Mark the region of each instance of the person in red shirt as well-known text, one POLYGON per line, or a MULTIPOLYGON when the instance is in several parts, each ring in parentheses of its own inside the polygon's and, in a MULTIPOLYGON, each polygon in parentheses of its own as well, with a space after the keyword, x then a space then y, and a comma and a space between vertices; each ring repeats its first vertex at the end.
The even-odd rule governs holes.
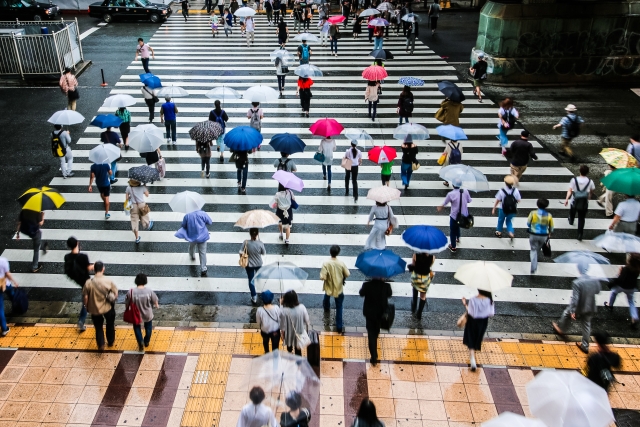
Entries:
POLYGON ((301 105, 304 114, 309 117, 310 102, 312 94, 310 89, 314 82, 311 78, 299 77, 298 82, 298 88, 295 94, 300 97, 301 105))

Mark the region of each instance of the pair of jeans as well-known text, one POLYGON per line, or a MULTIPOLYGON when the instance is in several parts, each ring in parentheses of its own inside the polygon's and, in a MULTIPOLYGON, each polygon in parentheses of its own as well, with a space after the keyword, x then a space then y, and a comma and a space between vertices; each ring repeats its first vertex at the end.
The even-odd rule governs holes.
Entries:
POLYGON ((293 31, 296 31, 296 28, 298 31, 302 29, 302 24, 300 20, 294 19, 294 22, 293 31))
POLYGON ((379 317, 373 318, 375 317, 370 316, 366 318, 366 328, 368 337, 368 345, 370 354, 372 360, 377 361, 378 359, 377 344, 377 340, 380 333, 380 321, 379 317))
POLYGON ((79 316, 78 323, 81 323, 83 326, 86 322, 86 320, 88 313, 84 304, 82 304, 81 309, 79 316))
POLYGON ((407 116, 399 116, 399 125, 403 124, 402 123, 402 119, 404 118, 405 119, 405 123, 408 123, 409 121, 409 117, 407 116))
POLYGON ((322 164, 322 167, 323 175, 327 177, 328 185, 332 184, 331 183, 332 176, 331 165, 328 165, 322 164))
MULTIPOLYGON (((584 349, 588 350, 589 346, 591 326, 591 320, 594 313, 576 313, 576 320, 580 325, 582 333, 582 340, 581 344, 584 349)), ((571 310, 567 307, 562 314, 558 322, 559 328, 564 332, 568 330, 571 320, 571 310)))
POLYGON ((533 273, 537 271, 538 263, 538 255, 542 247, 545 243, 549 235, 538 235, 530 234, 529 238, 530 244, 530 255, 531 267, 530 271, 533 273))
POLYGON ((374 46, 373 50, 375 50, 382 49, 383 47, 384 38, 382 37, 375 37, 374 40, 374 46))
POLYGON ((38 230, 31 239, 32 239, 33 248, 32 269, 34 270, 38 268, 39 262, 39 257, 41 246, 42 234, 41 230, 38 230))
POLYGON ((246 189, 246 186, 248 174, 248 164, 245 164, 243 168, 239 169, 237 169, 237 182, 242 184, 241 185, 241 189, 246 189))
POLYGON ((332 53, 338 53, 338 41, 336 37, 331 37, 330 42, 330 48, 332 53))
MULTIPOLYGON (((341 293, 338 297, 334 297, 336 308, 336 327, 339 332, 344 328, 343 321, 343 311, 344 293, 341 293)), ((325 311, 330 310, 330 296, 325 293, 323 300, 323 307, 325 311)))
POLYGON ((189 247, 189 254, 194 261, 195 259, 195 250, 197 246, 199 256, 199 260, 202 273, 207 271, 207 242, 190 242, 189 247))
POLYGON ((146 73, 150 73, 149 68, 149 58, 141 58, 142 65, 145 72, 146 73))
MULTIPOLYGON (((301 349, 295 348, 295 353, 296 355, 301 356, 302 354, 301 349)), ((289 353, 293 353, 294 351, 294 347, 289 347, 288 345, 287 350, 289 353)))
POLYGON ((370 118, 375 119, 377 112, 377 106, 379 101, 369 101, 368 104, 368 113, 370 118))
POLYGON ((284 75, 277 75, 278 84, 278 88, 281 93, 284 89, 285 85, 285 79, 286 75, 282 74, 284 75))
POLYGON ((267 19, 270 24, 273 20, 273 9, 269 9, 271 10, 266 10, 267 19))
POLYGON ((511 214, 505 215, 501 207, 498 211, 498 221, 496 231, 501 233, 503 230, 503 226, 506 221, 506 226, 507 232, 513 234, 514 232, 514 228, 512 222, 513 218, 515 218, 516 214, 511 214))
POLYGON ((171 142, 176 142, 177 137, 176 134, 176 120, 165 120, 166 140, 170 139, 173 141, 171 142))
POLYGON ((349 181, 351 178, 352 182, 354 199, 355 197, 357 200, 358 194, 358 186, 357 182, 358 170, 358 166, 351 166, 351 170, 346 170, 345 175, 345 186, 347 194, 348 196, 349 186, 349 181))
POLYGON ((415 49, 415 44, 416 38, 415 34, 411 34, 407 36, 406 45, 405 44, 406 49, 404 50, 409 50, 409 46, 411 48, 409 52, 413 53, 415 49))
POLYGON ((455 249, 457 244, 457 241, 460 237, 460 227, 455 219, 450 216, 450 241, 451 247, 455 249))
POLYGON ((115 179, 116 179, 116 175, 118 170, 117 161, 113 161, 111 164, 112 175, 109 177, 111 183, 113 184, 115 179))
POLYGON ((60 157, 61 169, 63 176, 67 176, 72 172, 73 166, 73 156, 71 148, 68 146, 66 149, 66 154, 62 157, 60 157))
POLYGON ((148 108, 149 112, 149 122, 152 122, 154 118, 155 108, 155 104, 152 99, 145 99, 145 102, 148 108))
POLYGON ((115 339, 115 308, 113 307, 109 311, 103 314, 91 315, 92 320, 96 333, 96 342, 99 349, 105 346, 105 331, 102 329, 106 320, 106 338, 108 346, 113 346, 115 339))
POLYGON ((202 157, 201 160, 201 171, 206 171, 204 172, 208 175, 210 172, 210 163, 211 157, 202 157))
POLYGON ((6 322, 6 318, 4 310, 4 293, 0 293, 0 327, 3 332, 7 331, 8 329, 6 322))
POLYGON ((499 129, 499 134, 498 138, 503 149, 505 149, 508 145, 508 140, 507 133, 509 129, 502 126, 500 126, 499 129))
POLYGON ((144 340, 142 336, 141 325, 133 325, 134 334, 139 345, 148 346, 151 338, 152 332, 152 321, 148 321, 143 323, 145 333, 144 340))
POLYGON ((280 338, 280 332, 281 331, 277 330, 273 332, 267 333, 261 331, 261 335, 263 340, 263 346, 265 354, 270 352, 269 347, 269 342, 271 342, 271 350, 273 351, 278 350, 279 346, 280 338))
POLYGON ((588 209, 580 211, 575 208, 575 204, 573 201, 570 206, 569 218, 568 219, 570 224, 573 224, 577 214, 578 220, 578 234, 581 236, 583 233, 584 228, 588 209))
POLYGON ((253 280, 255 273, 261 268, 259 267, 245 267, 246 273, 247 273, 249 289, 252 297, 254 297, 257 295, 254 284, 253 285, 253 280))
POLYGON ((609 301, 609 306, 613 307, 615 301, 619 293, 623 293, 626 295, 629 306, 630 315, 633 321, 638 321, 638 314, 637 309, 635 305, 634 298, 635 288, 625 289, 619 286, 615 286, 611 288, 610 300, 609 301))
POLYGON ((404 186, 408 186, 410 182, 411 178, 413 172, 412 163, 406 163, 402 162, 401 165, 401 175, 402 183, 404 186))

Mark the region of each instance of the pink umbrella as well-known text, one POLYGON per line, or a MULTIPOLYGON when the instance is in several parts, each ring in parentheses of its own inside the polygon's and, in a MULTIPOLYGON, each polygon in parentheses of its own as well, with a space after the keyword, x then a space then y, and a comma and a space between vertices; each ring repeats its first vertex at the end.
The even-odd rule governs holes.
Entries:
POLYGON ((332 16, 327 19, 328 22, 332 24, 336 24, 341 23, 346 19, 346 17, 342 15, 338 15, 336 16, 332 16))
POLYGON ((300 192, 304 189, 304 184, 302 180, 298 177, 292 173, 282 170, 277 170, 272 177, 286 188, 300 192))
POLYGON ((335 135, 339 135, 343 131, 344 127, 338 122, 332 118, 327 118, 323 119, 320 119, 317 121, 309 128, 313 135, 328 137, 335 135))
POLYGON ((363 78, 372 81, 380 80, 384 79, 389 76, 384 67, 376 65, 373 65, 366 68, 362 73, 363 78))

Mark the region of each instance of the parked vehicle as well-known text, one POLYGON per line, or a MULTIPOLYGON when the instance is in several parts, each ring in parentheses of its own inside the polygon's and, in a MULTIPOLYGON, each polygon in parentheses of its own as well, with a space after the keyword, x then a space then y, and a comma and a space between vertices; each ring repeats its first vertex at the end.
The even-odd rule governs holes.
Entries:
POLYGON ((49 3, 37 2, 33 0, 0 0, 0 20, 13 20, 17 19, 23 21, 39 21, 57 18, 61 13, 57 5, 49 3))
POLYGON ((89 16, 99 18, 108 23, 116 19, 143 20, 148 20, 154 23, 160 22, 165 20, 171 15, 172 11, 170 7, 162 4, 152 3, 147 0, 105 0, 101 2, 92 3, 89 7, 89 16))

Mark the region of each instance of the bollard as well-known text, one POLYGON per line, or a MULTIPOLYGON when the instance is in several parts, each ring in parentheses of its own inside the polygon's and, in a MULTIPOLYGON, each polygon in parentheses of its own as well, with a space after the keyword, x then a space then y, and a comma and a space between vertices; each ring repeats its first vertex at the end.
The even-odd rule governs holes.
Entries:
POLYGON ((101 86, 104 87, 108 86, 109 85, 105 82, 104 73, 103 69, 101 69, 102 82, 101 86))

